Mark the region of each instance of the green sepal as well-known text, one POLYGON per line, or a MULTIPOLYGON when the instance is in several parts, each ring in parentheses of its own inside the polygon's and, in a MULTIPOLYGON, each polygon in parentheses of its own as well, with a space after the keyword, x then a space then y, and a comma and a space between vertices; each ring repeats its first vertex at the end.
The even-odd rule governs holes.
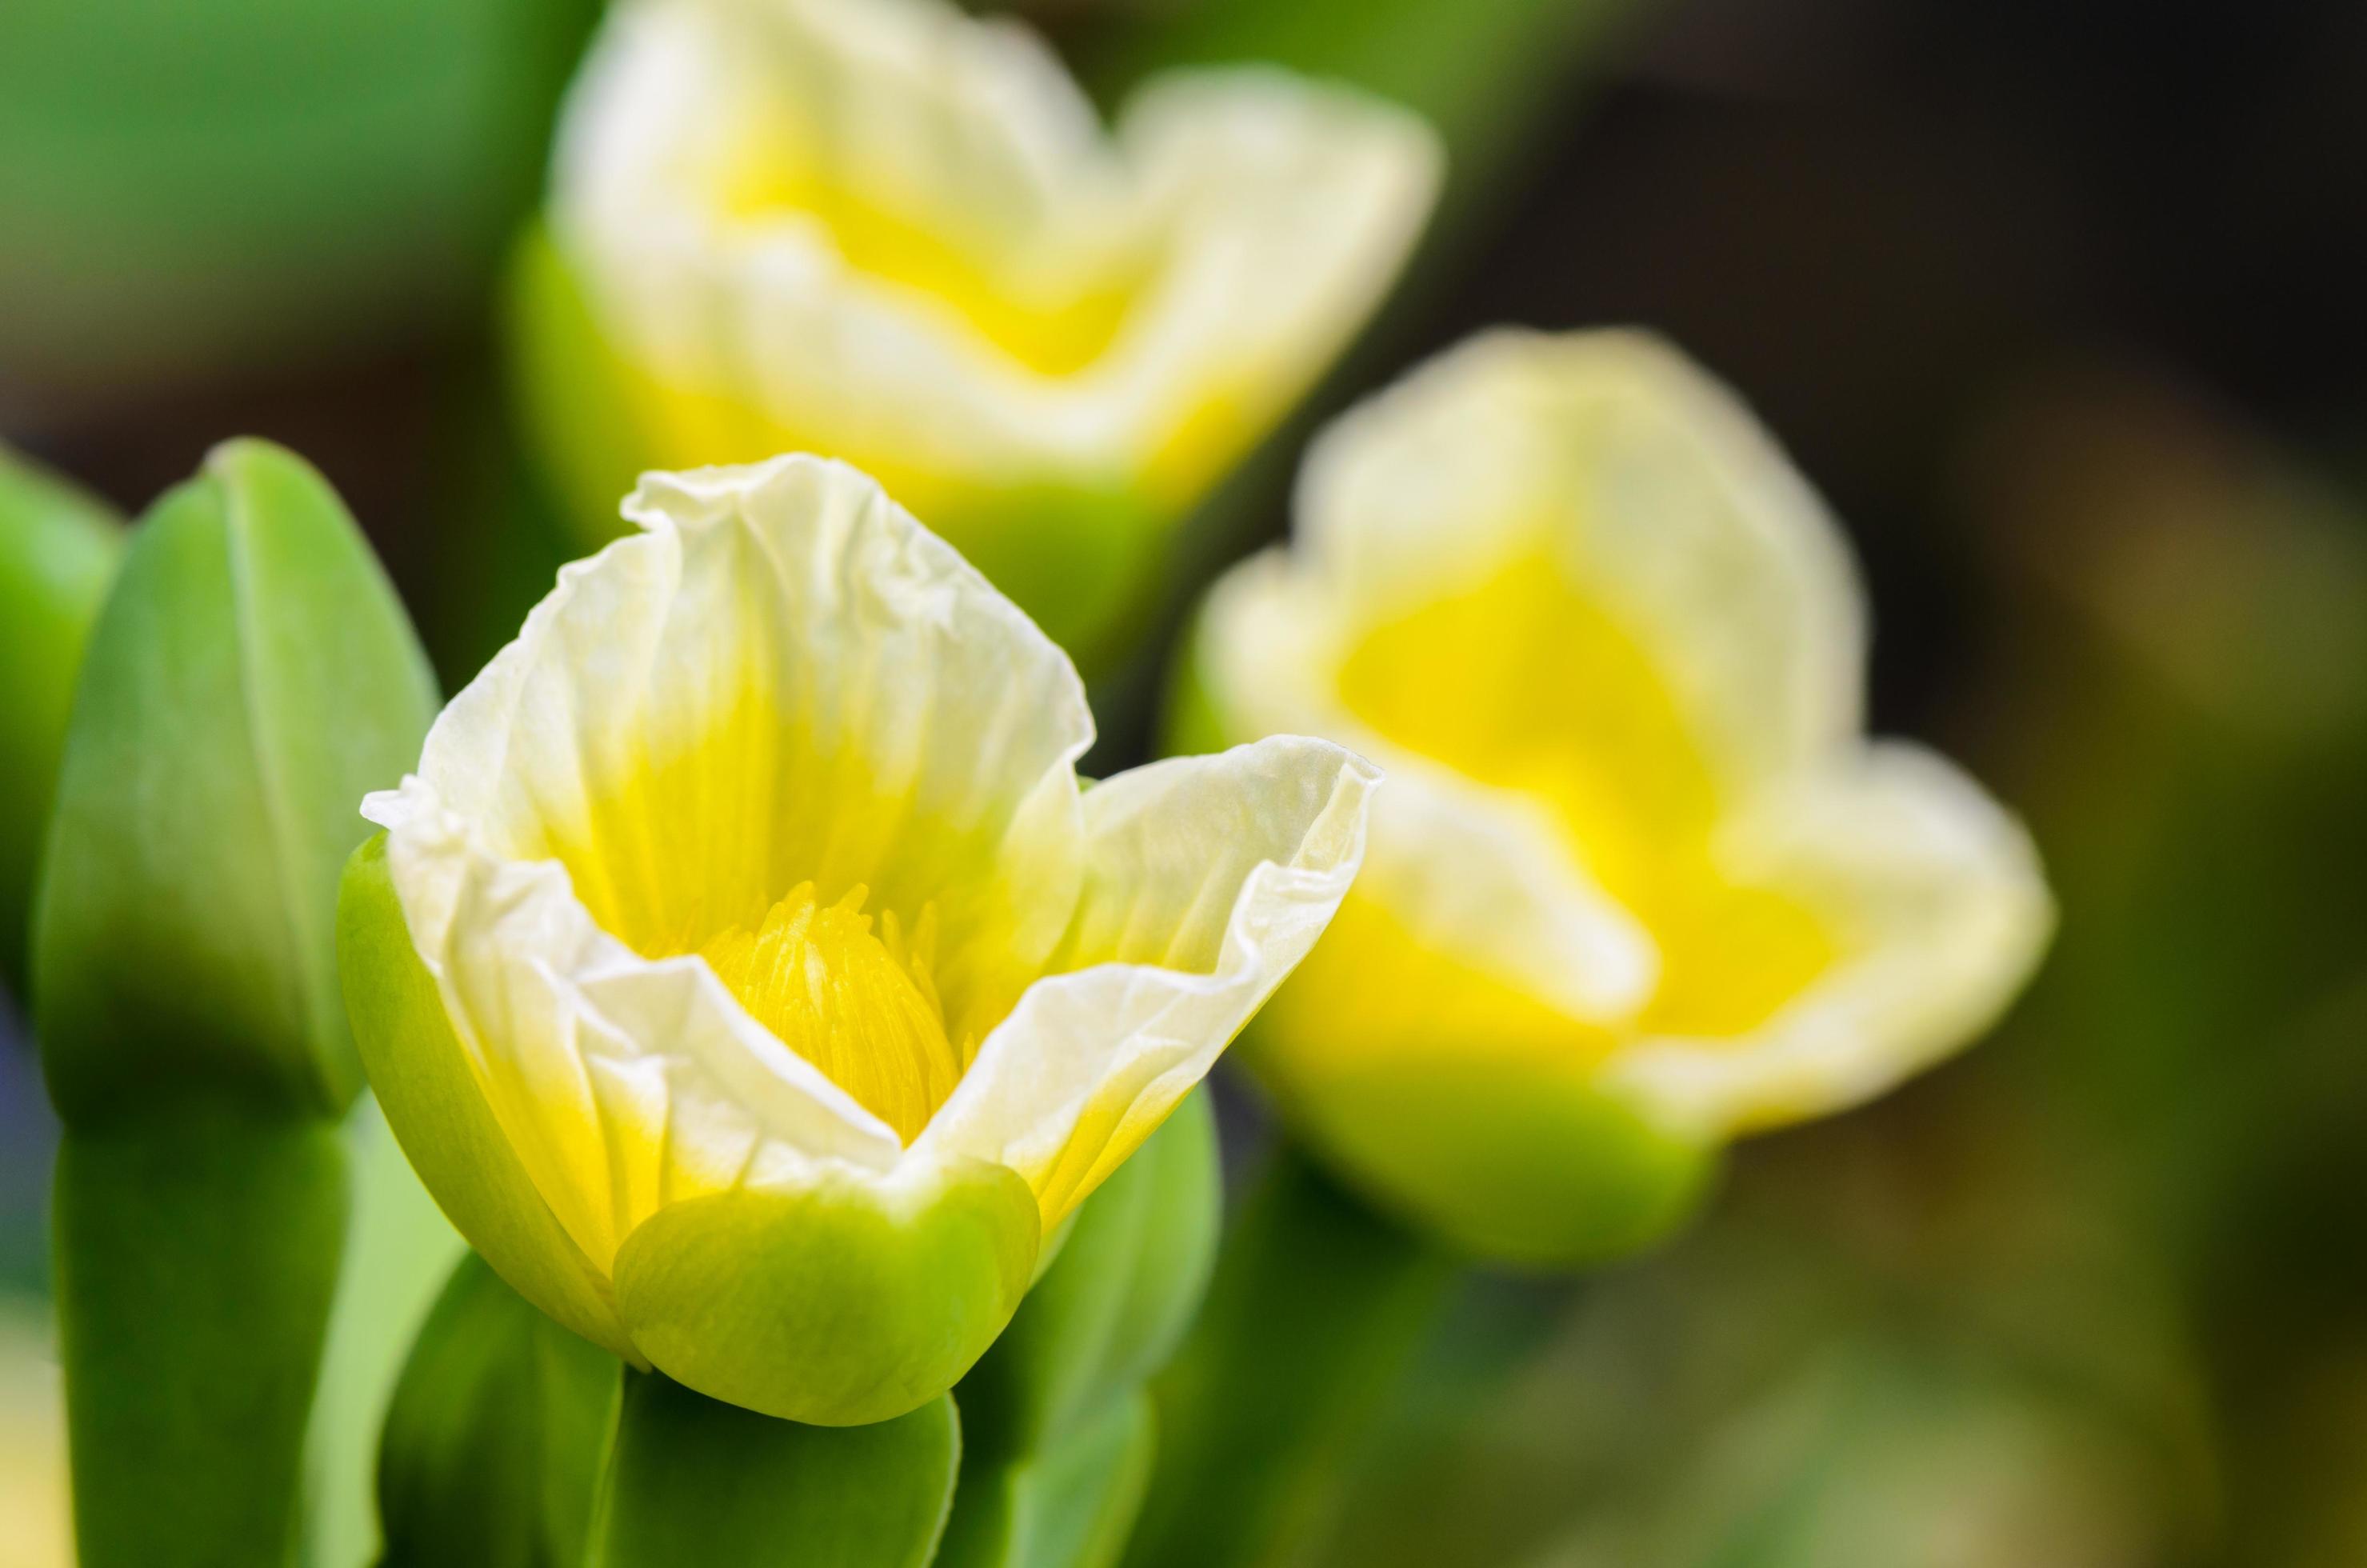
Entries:
POLYGON ((802 1426, 705 1398, 657 1374, 633 1374, 628 1381, 615 1450, 598 1515, 591 1568, 680 1568, 686 1564, 727 1564, 742 1568, 926 1568, 935 1554, 951 1505, 962 1442, 953 1398, 942 1395, 895 1420, 846 1429, 802 1426))
POLYGON ((1039 1244, 1039 1211, 1033 1192, 1014 1170, 975 1164, 926 1173, 909 1190, 823 1173, 812 1187, 796 1190, 736 1189, 668 1204, 642 1221, 619 1247, 614 1270, 617 1309, 639 1351, 670 1377, 713 1397, 789 1421, 840 1427, 886 1421, 929 1403, 958 1381, 1005 1327, 1031 1279, 1039 1244))
POLYGON ((386 835, 380 832, 355 851, 343 879, 337 910, 337 946, 344 993, 362 1060, 385 1118, 403 1153, 453 1226, 514 1289, 572 1331, 627 1358, 635 1355, 606 1286, 542 1199, 484 1100, 435 983, 412 942, 385 860, 386 835))
POLYGON ((1718 1144, 1685 1139, 1657 1126, 1625 1102, 1578 1075, 1556 1070, 1517 1071, 1500 1062, 1475 1062, 1445 1049, 1421 1060, 1393 1060, 1326 1074, 1319 1084, 1297 1083, 1251 1041, 1245 1057, 1273 1085, 1297 1131, 1337 1176, 1399 1221, 1476 1258, 1536 1269, 1572 1269, 1634 1255, 1671 1236, 1695 1212, 1721 1161, 1718 1144))
POLYGON ((385 1548, 379 1568, 579 1568, 585 1559, 595 1497, 613 1437, 621 1390, 622 1364, 608 1353, 561 1328, 510 1289, 481 1258, 465 1253, 419 1334, 389 1410, 379 1458, 379 1494, 385 1548))
POLYGON ((193 1093, 232 1096, 296 1114, 336 1117, 361 1083, 336 982, 332 921, 338 872, 366 829, 356 810, 364 792, 394 783, 415 756, 436 705, 432 678, 397 597, 343 505, 318 472, 286 450, 250 439, 215 448, 198 477, 162 497, 138 531, 92 638, 77 688, 45 858, 35 933, 36 1022, 51 1094, 68 1125, 90 1125, 179 1102, 193 1093))
POLYGON ((88 637, 125 549, 122 519, 103 502, 0 446, 0 689, 8 695, 0 707, 0 982, 22 998, 27 973, 28 920, 36 868, 64 744, 75 680, 88 637))
POLYGON ((65 1378, 78 1558, 86 1568, 243 1568, 293 1561, 300 1528, 305 1428, 333 1295, 347 1201, 346 1147, 334 1123, 265 1114, 241 1103, 188 1099, 147 1117, 64 1132, 53 1185, 54 1275, 65 1378))
POLYGON ((1123 1550, 1148 1483, 1157 1437, 1150 1397, 1138 1389, 1130 1397, 1113 1403, 1099 1416, 1047 1449, 999 1462, 966 1464, 955 1509, 935 1568, 1107 1568, 1123 1550))
POLYGON ((1162 1127, 1082 1205, 1059 1256, 1028 1294, 1010 1326, 959 1386, 968 1445, 975 1466, 1022 1457, 1060 1442, 1087 1424, 1100 1424, 1168 1359, 1195 1314, 1214 1261, 1223 1201, 1214 1117, 1205 1092, 1195 1092, 1178 1106, 1162 1127))

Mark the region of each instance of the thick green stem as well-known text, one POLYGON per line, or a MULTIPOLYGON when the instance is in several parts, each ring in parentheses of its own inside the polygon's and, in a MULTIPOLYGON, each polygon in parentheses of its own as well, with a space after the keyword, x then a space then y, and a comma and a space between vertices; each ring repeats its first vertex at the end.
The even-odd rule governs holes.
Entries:
POLYGON ((1201 1322, 1172 1369, 1156 1384, 1161 1436, 1150 1492, 1127 1558, 1127 1568, 1268 1568, 1291 1561, 1319 1535, 1354 1459, 1362 1433, 1443 1308, 1458 1268, 1453 1257, 1368 1209, 1286 1147, 1278 1151, 1224 1244, 1201 1322))
POLYGON ((897 1419, 863 1426, 821 1427, 784 1421, 710 1400, 654 1373, 629 1374, 595 1532, 594 1568, 679 1568, 690 1564, 731 1564, 735 1568, 926 1568, 935 1553, 951 1506, 960 1449, 958 1422, 949 1395, 897 1419))
POLYGON ((305 1426, 334 1292, 348 1199, 345 1144, 334 1124, 194 1104, 123 1125, 66 1131, 56 1161, 54 1250, 80 1558, 86 1568, 260 1568, 293 1562, 299 1539, 305 1426))

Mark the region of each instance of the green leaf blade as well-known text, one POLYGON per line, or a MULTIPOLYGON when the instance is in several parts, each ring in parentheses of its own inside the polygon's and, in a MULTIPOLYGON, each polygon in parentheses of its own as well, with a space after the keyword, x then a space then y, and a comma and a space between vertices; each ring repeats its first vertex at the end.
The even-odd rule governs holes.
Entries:
POLYGON ((342 863, 367 831, 356 810, 363 792, 393 783, 413 758, 436 705, 432 679, 397 598, 334 491, 300 459, 258 442, 218 448, 200 476, 164 496, 139 531, 86 656, 59 781, 36 928, 37 1023, 52 1096, 70 1123, 99 1121, 198 1085, 311 1115, 340 1113, 360 1083, 336 983, 333 913, 342 863))

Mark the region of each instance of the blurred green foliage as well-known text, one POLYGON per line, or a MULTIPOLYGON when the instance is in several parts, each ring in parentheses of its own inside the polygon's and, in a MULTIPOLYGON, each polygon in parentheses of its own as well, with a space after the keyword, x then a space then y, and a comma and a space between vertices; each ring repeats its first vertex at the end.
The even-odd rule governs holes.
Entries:
POLYGON ((10 0, 0 22, 0 298, 39 305, 0 312, 0 364, 12 377, 61 394, 115 391, 206 372, 342 355, 365 343, 390 344, 471 309, 485 289, 511 229, 536 196, 554 108, 598 0, 414 0, 392 6, 362 0, 10 0))

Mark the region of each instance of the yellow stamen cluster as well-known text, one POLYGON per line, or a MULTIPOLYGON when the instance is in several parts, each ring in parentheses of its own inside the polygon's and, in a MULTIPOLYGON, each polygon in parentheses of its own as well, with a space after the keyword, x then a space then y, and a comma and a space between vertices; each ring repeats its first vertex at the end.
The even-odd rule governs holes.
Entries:
POLYGON ((909 936, 893 910, 880 912, 876 934, 872 916, 862 911, 869 889, 858 883, 834 903, 824 906, 809 881, 776 903, 753 927, 737 924, 707 941, 698 951, 753 1017, 911 1143, 957 1085, 970 1053, 949 1040, 934 979, 937 922, 934 904, 924 905, 909 936))

